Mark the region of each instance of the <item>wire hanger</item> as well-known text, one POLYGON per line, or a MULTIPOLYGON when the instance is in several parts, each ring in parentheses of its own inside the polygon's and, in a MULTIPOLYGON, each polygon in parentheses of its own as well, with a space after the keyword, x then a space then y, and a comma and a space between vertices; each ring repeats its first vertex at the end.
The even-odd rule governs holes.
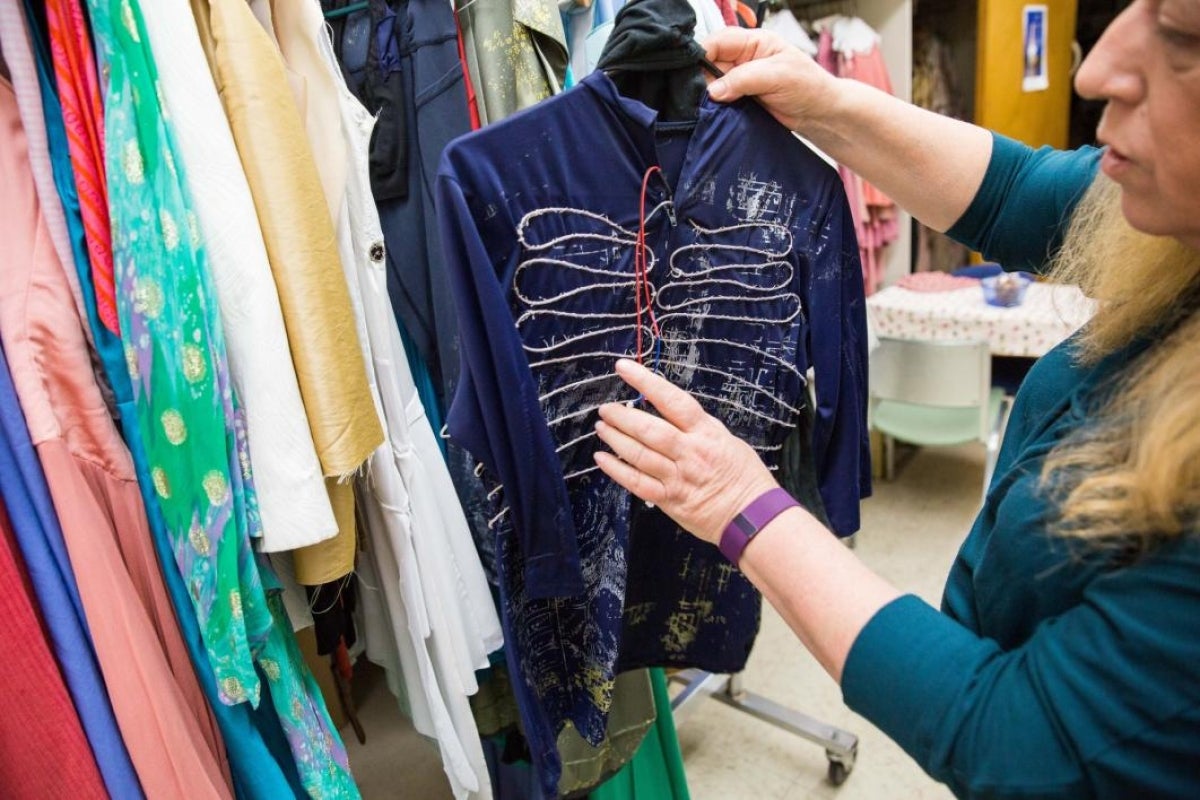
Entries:
POLYGON ((323 16, 327 19, 334 19, 344 17, 359 11, 368 9, 370 3, 366 2, 356 2, 340 8, 336 8, 325 12, 323 16))

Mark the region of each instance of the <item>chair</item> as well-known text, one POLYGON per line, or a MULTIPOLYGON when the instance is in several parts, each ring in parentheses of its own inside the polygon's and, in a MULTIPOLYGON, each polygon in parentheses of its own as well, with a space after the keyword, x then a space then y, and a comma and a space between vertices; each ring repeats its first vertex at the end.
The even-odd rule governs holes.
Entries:
POLYGON ((984 342, 944 342, 880 337, 880 346, 870 355, 870 425, 884 435, 884 477, 890 481, 894 472, 894 439, 926 446, 950 446, 978 440, 986 445, 987 453, 983 490, 985 496, 992 475, 1009 406, 1004 390, 991 387, 991 363, 988 345, 984 342))

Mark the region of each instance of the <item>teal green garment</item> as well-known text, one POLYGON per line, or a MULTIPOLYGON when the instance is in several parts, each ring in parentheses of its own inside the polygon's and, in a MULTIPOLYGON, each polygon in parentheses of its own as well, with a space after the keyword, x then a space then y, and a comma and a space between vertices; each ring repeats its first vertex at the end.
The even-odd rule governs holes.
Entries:
MULTIPOLYGON (((161 571, 198 679, 223 736, 237 800, 275 800, 305 793, 277 715, 263 703, 256 712, 246 704, 227 706, 219 701, 219 690, 207 659, 196 616, 185 583, 174 565, 174 557, 161 513, 154 498, 149 466, 141 440, 132 395, 132 388, 120 339, 105 327, 96 313, 94 285, 61 109, 54 84, 50 54, 30 0, 25 0, 36 56, 53 173, 69 231, 73 257, 85 301, 88 322, 105 377, 112 388, 119 415, 118 420, 132 456, 148 518, 152 540, 161 565, 167 566, 161 571)), ((126 754, 130 786, 108 783, 108 773, 115 765, 101 760, 99 751, 96 757, 106 778, 106 785, 113 797, 137 798, 137 780, 126 754)), ((124 745, 116 731, 115 722, 109 747, 124 752, 124 745)))
MULTIPOLYGON (((1147 345, 1139 341, 1089 367, 1076 363, 1072 339, 1036 363, 1017 396, 989 496, 948 577, 941 614, 913 596, 904 596, 881 609, 857 637, 844 667, 842 687, 846 703, 890 735, 932 776, 947 783, 960 798, 1195 798, 1200 787, 1200 531, 1159 547, 1140 560, 1122 561, 1123 553, 1086 547, 1047 532, 1053 511, 1038 484, 1043 459, 1057 441, 1090 423, 1120 370, 1147 345)), ((1011 267, 1034 265, 1037 254, 1053 250, 1059 234, 1043 225, 1044 218, 1063 221, 1096 172, 1097 152, 1039 153, 998 137, 986 181, 954 232, 968 243, 984 242, 1011 267)))
POLYGON ((315 800, 359 799, 341 740, 328 715, 318 685, 305 664, 282 606, 278 583, 265 559, 251 549, 250 539, 260 527, 244 422, 230 381, 223 332, 201 232, 191 211, 185 164, 179 159, 172 126, 161 105, 156 65, 148 46, 138 0, 87 0, 105 86, 105 150, 118 308, 141 444, 151 465, 151 481, 173 546, 175 566, 187 584, 221 704, 259 706, 262 673, 305 791, 315 800))
POLYGON ((947 231, 947 235, 1010 270, 1041 271, 1061 244, 1069 214, 1095 176, 1102 151, 1090 146, 1076 151, 1061 151, 1046 147, 1035 150, 1010 138, 993 133, 993 152, 982 185, 972 203, 959 220, 947 231))
POLYGON ((690 800, 683 762, 676 734, 664 670, 654 667, 650 672, 657 714, 655 725, 646 736, 632 760, 604 784, 589 795, 590 800, 690 800))

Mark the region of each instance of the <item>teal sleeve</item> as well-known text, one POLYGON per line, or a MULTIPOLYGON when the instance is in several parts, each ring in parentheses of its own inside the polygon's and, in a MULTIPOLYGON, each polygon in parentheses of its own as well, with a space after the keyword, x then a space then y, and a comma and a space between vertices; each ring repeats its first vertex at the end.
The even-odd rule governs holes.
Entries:
POLYGON ((1193 535, 1191 542, 1171 544, 1135 565, 1105 575, 1090 583, 1080 604, 1041 623, 1022 646, 1006 651, 910 595, 898 599, 880 610, 858 636, 845 663, 842 685, 845 701, 899 743, 931 776, 944 782, 961 798, 1193 797, 1200 780, 1200 685, 1195 672, 1200 660, 1200 544, 1193 535))
POLYGON ((993 150, 984 179, 973 201, 958 221, 947 231, 947 235, 1010 270, 1042 271, 1061 244, 1071 212, 1095 177, 1102 151, 1091 146, 1071 151, 1061 151, 1048 147, 1035 149, 999 134, 993 134, 993 150))

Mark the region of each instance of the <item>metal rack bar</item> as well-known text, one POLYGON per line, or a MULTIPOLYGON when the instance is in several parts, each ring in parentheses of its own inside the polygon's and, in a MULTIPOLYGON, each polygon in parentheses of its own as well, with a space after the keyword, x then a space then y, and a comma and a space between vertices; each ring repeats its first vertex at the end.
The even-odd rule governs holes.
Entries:
POLYGON ((827 724, 743 688, 741 674, 721 675, 691 668, 671 675, 671 681, 684 684, 684 689, 672 700, 671 707, 676 724, 681 725, 692 715, 699 704, 695 702, 699 698, 710 697, 747 714, 824 747, 829 764, 828 779, 835 786, 841 785, 852 771, 857 758, 858 736, 827 724))

